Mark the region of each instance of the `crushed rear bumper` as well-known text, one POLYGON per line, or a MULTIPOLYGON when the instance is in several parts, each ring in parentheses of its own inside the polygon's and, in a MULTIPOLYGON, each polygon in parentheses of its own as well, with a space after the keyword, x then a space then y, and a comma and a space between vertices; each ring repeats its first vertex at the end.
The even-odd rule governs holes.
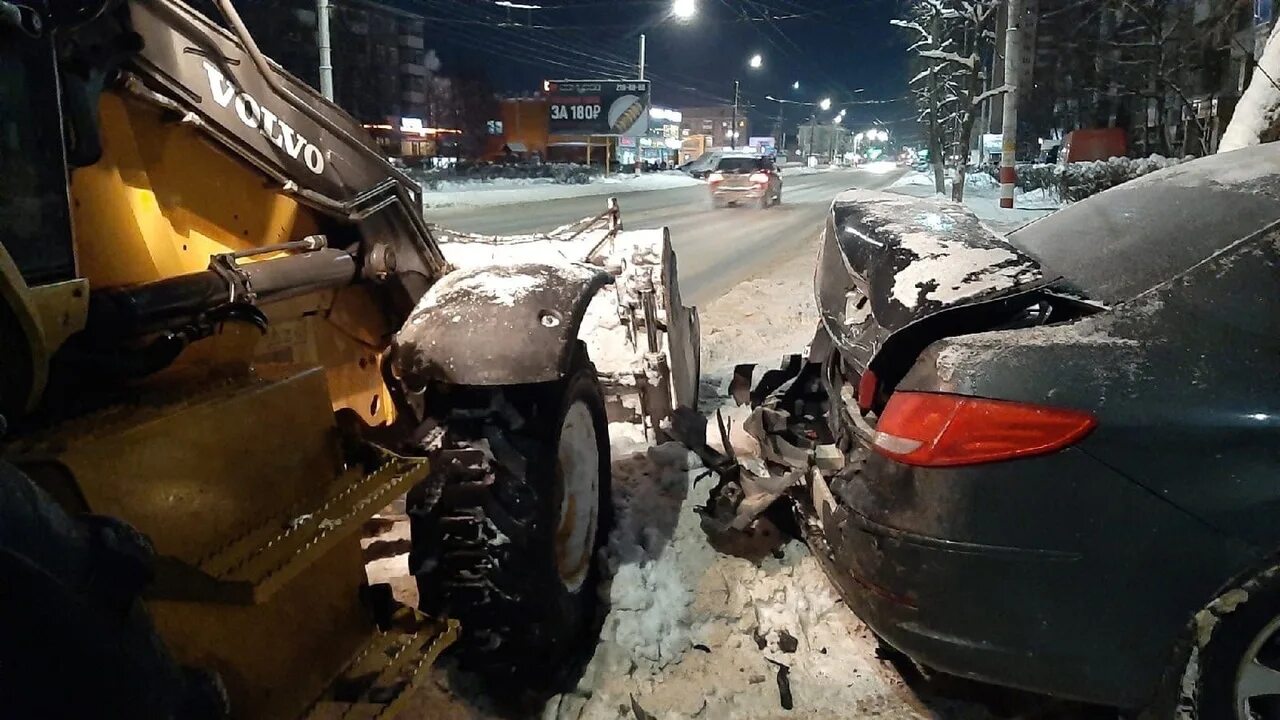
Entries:
POLYGON ((974 468, 916 469, 874 455, 850 464, 813 498, 816 509, 805 530, 817 557, 854 612, 887 642, 922 664, 961 677, 1077 700, 1129 708, 1143 707, 1153 696, 1192 614, 1211 594, 1230 553, 1223 539, 1184 513, 1160 501, 1077 448, 1048 456, 974 468))

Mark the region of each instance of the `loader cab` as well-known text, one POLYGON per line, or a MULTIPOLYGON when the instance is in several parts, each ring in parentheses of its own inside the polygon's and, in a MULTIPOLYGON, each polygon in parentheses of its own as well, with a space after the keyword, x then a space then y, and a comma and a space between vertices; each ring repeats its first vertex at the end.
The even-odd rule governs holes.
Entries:
MULTIPOLYGON (((0 127, 0 243, 9 254, 28 287, 74 278, 75 268, 57 68, 52 40, 48 31, 33 34, 28 29, 0 19, 0 127)), ((41 12, 45 3, 37 2, 29 6, 41 12)))

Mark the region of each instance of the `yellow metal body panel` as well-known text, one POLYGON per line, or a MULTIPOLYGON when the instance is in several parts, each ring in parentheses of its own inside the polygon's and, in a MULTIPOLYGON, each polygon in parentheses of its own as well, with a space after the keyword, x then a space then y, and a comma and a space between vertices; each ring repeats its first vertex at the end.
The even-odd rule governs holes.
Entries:
MULTIPOLYGON (((210 143, 197 127, 168 119, 162 110, 135 98, 105 92, 99 105, 104 157, 93 166, 77 169, 72 176, 72 201, 79 272, 96 289, 146 282, 207 269, 211 255, 293 241, 328 230, 325 219, 269 184, 258 171, 210 143)), ((185 350, 172 371, 222 372, 242 369, 255 362, 283 362, 306 366, 318 364, 326 368, 334 409, 350 408, 371 425, 394 421, 394 408, 380 373, 380 358, 394 329, 366 287, 350 287, 338 292, 322 292, 263 308, 272 322, 265 337, 249 327, 228 324, 217 336, 185 350)))
POLYGON ((266 184, 262 175, 246 164, 211 145, 197 127, 166 119, 161 109, 114 93, 104 93, 99 107, 104 156, 97 164, 74 171, 71 186, 79 270, 97 288, 134 284, 206 269, 210 255, 291 241, 321 231, 314 214, 266 184))
MULTIPOLYGON (((349 498, 361 484, 380 485, 379 474, 366 479, 343 466, 323 371, 317 368, 275 377, 252 375, 223 379, 194 391, 191 386, 153 388, 132 404, 66 423, 50 436, 23 440, 9 449, 18 463, 57 463, 74 478, 90 512, 120 517, 150 537, 159 556, 157 589, 202 576, 200 569, 245 538, 252 540, 265 527, 277 536, 334 506, 326 533, 312 533, 312 538, 332 537, 304 556, 303 548, 280 542, 276 558, 264 553, 247 555, 252 568, 287 568, 287 574, 259 572, 263 582, 272 581, 270 595, 250 591, 236 603, 214 594, 200 598, 201 584, 189 583, 189 594, 198 601, 153 599, 148 603, 161 636, 182 662, 219 671, 231 694, 238 718, 295 717, 311 704, 365 642, 374 628, 357 592, 365 577, 358 539, 359 508, 339 507, 337 499, 349 498)), ((384 505, 391 500, 374 493, 365 503, 384 505)))
MULTIPOLYGON (((139 382, 132 402, 60 424, 46 435, 9 441, 4 454, 67 480, 77 508, 124 519, 151 538, 159 555, 157 595, 147 601, 161 635, 181 662, 217 670, 230 690, 237 718, 296 718, 368 643, 372 626, 357 596, 365 575, 355 531, 362 514, 426 473, 425 464, 405 459, 392 473, 368 475, 343 465, 334 410, 349 408, 371 425, 394 421, 394 408, 380 372, 381 357, 394 330, 373 289, 357 286, 289 299, 262 308, 270 320, 267 335, 234 323, 187 349, 172 368, 139 382), (250 542, 277 529, 290 539, 278 546, 250 542), (238 582, 249 592, 224 594, 210 591, 238 582), (221 575, 209 570, 232 559, 221 575)), ((107 92, 100 102, 103 159, 73 173, 71 193, 79 281, 29 289, 0 250, 0 295, 15 310, 33 360, 31 399, 40 397, 51 352, 84 324, 88 297, 94 291, 204 271, 215 254, 288 242, 316 233, 342 233, 336 222, 293 200, 259 173, 205 138, 199 128, 176 121, 158 108, 130 96, 107 92)), ((420 648, 410 670, 393 668, 416 682, 441 645, 420 648)))
POLYGON ((296 719, 318 698, 355 653, 368 642, 375 629, 355 590, 365 579, 359 544, 353 540, 332 549, 279 591, 268 604, 238 605, 166 601, 148 602, 157 628, 181 663, 217 670, 225 682, 233 704, 233 718, 248 720, 296 719))
POLYGON ((71 472, 92 512, 124 518, 150 537, 161 553, 193 564, 213 554, 234 539, 291 510, 301 511, 337 489, 342 470, 336 431, 323 375, 318 369, 276 379, 251 376, 213 381, 203 387, 189 385, 155 388, 143 394, 136 403, 67 423, 54 436, 17 445, 16 452, 26 460, 54 459, 71 472))

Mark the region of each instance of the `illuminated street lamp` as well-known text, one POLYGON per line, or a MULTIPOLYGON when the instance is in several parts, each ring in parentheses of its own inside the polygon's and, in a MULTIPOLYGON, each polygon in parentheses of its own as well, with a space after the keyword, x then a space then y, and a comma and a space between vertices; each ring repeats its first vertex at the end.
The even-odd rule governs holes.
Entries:
POLYGON ((792 85, 793 90, 799 90, 800 86, 800 85, 799 81, 795 81, 792 85))
POLYGON ((819 102, 819 106, 821 110, 826 111, 830 109, 831 105, 831 98, 824 98, 819 102))
POLYGON ((697 13, 697 5, 696 0, 674 0, 671 7, 671 12, 674 17, 681 20, 691 20, 697 13))
POLYGON ((763 61, 763 57, 759 54, 754 54, 749 60, 749 66, 754 69, 758 69, 762 67, 763 61))

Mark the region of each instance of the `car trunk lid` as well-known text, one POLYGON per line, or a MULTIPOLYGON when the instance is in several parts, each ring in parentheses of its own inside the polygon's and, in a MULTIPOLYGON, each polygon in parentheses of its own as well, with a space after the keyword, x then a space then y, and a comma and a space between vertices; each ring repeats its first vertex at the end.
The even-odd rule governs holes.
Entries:
POLYGON ((940 198, 919 198, 862 190, 850 190, 836 197, 829 214, 817 279, 817 299, 823 326, 858 374, 866 370, 897 334, 920 334, 922 324, 962 307, 976 309, 975 330, 990 329, 980 315, 1002 316, 1009 311, 1009 299, 1030 293, 1049 284, 1036 262, 989 229, 966 207, 940 198))

